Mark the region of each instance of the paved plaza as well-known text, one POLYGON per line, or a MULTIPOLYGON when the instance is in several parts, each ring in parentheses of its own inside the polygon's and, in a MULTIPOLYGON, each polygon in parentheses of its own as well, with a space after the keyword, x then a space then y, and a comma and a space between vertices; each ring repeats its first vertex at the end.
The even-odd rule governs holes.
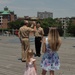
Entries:
MULTIPOLYGON (((0 36, 0 75, 23 75, 24 73, 25 66, 25 62, 21 62, 21 45, 19 40, 18 37, 14 36, 0 36)), ((75 75, 75 40, 74 36, 73 38, 71 37, 67 37, 65 40, 62 36, 62 44, 58 52, 60 59, 61 66, 59 71, 55 71, 55 75, 75 75)), ((40 62, 43 54, 42 53, 41 57, 35 57, 36 59, 37 69, 38 75, 40 75, 41 71, 40 62)), ((31 36, 32 40, 30 39, 31 47, 32 49, 36 49, 35 48, 33 40, 34 40, 31 36)), ((49 73, 46 74, 49 75, 49 73)))

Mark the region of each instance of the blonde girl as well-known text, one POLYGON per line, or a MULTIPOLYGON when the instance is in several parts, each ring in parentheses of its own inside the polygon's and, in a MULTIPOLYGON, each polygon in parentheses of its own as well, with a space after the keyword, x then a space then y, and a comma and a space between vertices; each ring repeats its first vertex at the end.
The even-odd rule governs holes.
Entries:
POLYGON ((25 75, 37 75, 37 71, 35 61, 37 60, 33 58, 33 50, 29 49, 28 51, 27 49, 27 53, 26 64, 26 68, 24 74, 25 75))
POLYGON ((56 27, 51 27, 48 34, 47 38, 44 38, 43 42, 42 51, 44 54, 42 59, 41 62, 42 74, 40 75, 46 75, 46 72, 49 71, 50 73, 50 75, 54 75, 54 71, 57 70, 59 70, 60 64, 60 62, 59 57, 57 52, 61 44, 61 39, 59 35, 58 31, 56 27))

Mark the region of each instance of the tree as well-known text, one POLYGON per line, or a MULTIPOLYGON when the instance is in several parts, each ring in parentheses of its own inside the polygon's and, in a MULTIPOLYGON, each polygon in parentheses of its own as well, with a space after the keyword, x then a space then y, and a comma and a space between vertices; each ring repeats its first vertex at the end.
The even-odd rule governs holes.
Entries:
POLYGON ((53 27, 54 26, 58 28, 60 35, 64 34, 63 33, 62 26, 61 22, 57 19, 49 18, 47 18, 45 19, 36 21, 41 24, 41 28, 42 26, 46 35, 47 35, 49 30, 49 27, 53 27))
POLYGON ((8 24, 9 29, 19 29, 24 23, 24 21, 21 21, 18 20, 10 22, 8 24))
POLYGON ((75 36, 75 25, 72 21, 71 19, 70 21, 67 28, 67 32, 70 33, 71 36, 75 36))

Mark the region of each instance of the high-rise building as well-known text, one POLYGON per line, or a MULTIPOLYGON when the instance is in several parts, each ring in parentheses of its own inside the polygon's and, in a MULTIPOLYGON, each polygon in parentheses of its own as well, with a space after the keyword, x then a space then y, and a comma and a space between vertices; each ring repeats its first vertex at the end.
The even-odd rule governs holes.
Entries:
POLYGON ((0 11, 0 28, 8 28, 8 22, 14 21, 18 18, 17 17, 14 13, 14 11, 10 11, 7 6, 3 9, 5 10, 0 11))
POLYGON ((37 12, 37 18, 42 19, 51 17, 49 18, 53 18, 53 13, 51 12, 44 11, 46 12, 37 12))

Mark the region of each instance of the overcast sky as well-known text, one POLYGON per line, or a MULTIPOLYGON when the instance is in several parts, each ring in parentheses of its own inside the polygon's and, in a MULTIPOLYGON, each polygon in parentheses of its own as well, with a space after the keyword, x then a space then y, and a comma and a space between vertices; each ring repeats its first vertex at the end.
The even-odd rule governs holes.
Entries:
POLYGON ((57 18, 58 16, 58 18, 63 17, 75 17, 75 0, 0 0, 0 10, 4 10, 5 5, 6 6, 10 9, 8 10, 14 11, 15 15, 16 13, 18 17, 28 16, 32 17, 37 16, 37 12, 39 11, 40 12, 48 11, 49 12, 53 12, 53 18, 57 18))

